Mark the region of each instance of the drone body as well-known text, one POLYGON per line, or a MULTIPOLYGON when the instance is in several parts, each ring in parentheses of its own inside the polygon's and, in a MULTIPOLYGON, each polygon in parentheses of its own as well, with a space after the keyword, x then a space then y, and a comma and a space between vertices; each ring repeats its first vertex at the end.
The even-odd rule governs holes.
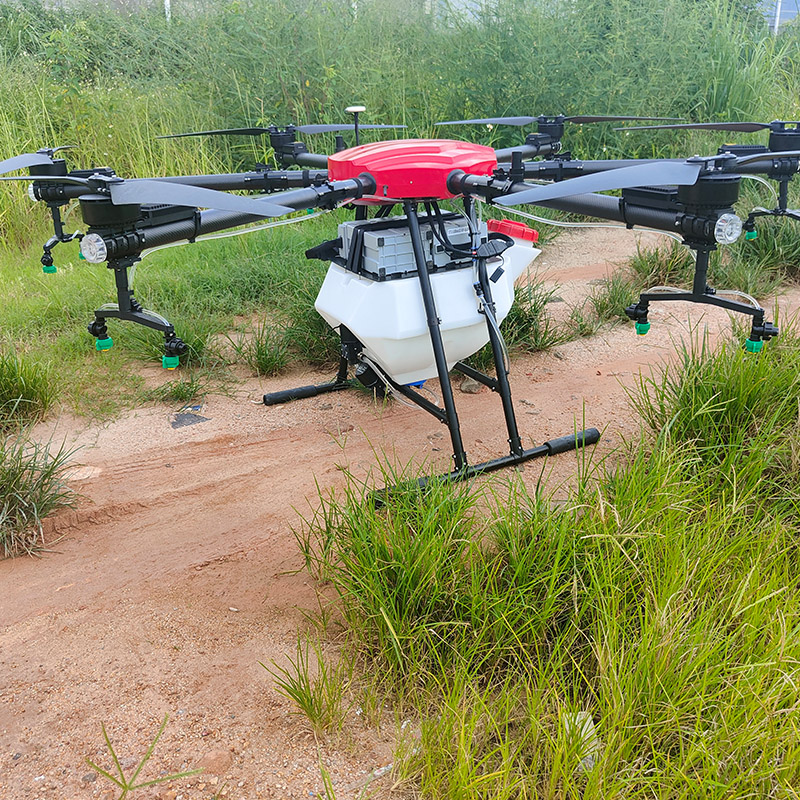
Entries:
POLYGON ((494 150, 487 146, 452 140, 435 140, 410 139, 367 144, 341 151, 328 157, 328 176, 334 180, 351 179, 368 172, 378 185, 376 195, 364 198, 369 202, 383 203, 407 200, 447 200, 455 196, 447 186, 448 176, 457 168, 474 175, 491 175, 497 167, 497 158, 494 150))

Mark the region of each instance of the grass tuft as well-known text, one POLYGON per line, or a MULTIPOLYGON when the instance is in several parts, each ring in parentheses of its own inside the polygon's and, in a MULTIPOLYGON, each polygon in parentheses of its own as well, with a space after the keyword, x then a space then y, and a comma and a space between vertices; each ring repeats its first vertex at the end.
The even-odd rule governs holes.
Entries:
POLYGON ((34 421, 42 418, 56 397, 55 380, 50 369, 37 362, 31 361, 28 357, 9 352, 0 352, 0 430, 23 421, 34 421))
POLYGON ((62 448, 53 454, 48 446, 30 441, 21 429, 13 433, 0 437, 0 541, 3 557, 11 557, 23 554, 33 554, 45 547, 42 523, 43 519, 60 508, 73 505, 74 494, 66 485, 65 468, 71 454, 62 448))
POLYGON ((349 706, 346 701, 346 695, 353 677, 353 660, 347 658, 339 660, 337 664, 332 666, 320 642, 306 637, 305 643, 298 637, 295 660, 291 661, 289 667, 283 667, 274 662, 272 667, 261 664, 274 679, 279 693, 294 702, 317 734, 341 732, 349 706))

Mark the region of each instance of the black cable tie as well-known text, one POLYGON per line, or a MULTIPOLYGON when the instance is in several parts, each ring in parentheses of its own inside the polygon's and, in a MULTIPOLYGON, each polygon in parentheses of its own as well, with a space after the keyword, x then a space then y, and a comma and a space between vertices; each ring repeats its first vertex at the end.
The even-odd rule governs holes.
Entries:
POLYGON ((199 209, 195 209, 193 216, 194 232, 191 237, 187 241, 192 244, 196 242, 196 238, 200 233, 201 217, 201 213, 199 209))

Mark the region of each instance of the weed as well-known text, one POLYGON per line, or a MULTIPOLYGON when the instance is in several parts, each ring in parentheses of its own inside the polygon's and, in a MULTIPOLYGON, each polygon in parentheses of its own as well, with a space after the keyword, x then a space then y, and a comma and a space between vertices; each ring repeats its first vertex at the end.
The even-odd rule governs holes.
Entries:
POLYGON ((39 363, 32 361, 26 356, 8 352, 0 352, 0 431, 4 427, 24 421, 36 420, 43 416, 54 400, 56 393, 54 377, 48 368, 39 363))
POLYGON ((184 405, 204 396, 208 390, 208 381, 196 372, 192 372, 186 377, 168 381, 146 392, 146 399, 167 403, 176 403, 184 405))
POLYGON ((275 680, 279 693, 295 702, 310 723, 315 733, 340 732, 349 707, 344 701, 353 677, 353 661, 343 658, 334 666, 330 665, 319 641, 306 637, 303 643, 298 636, 296 648, 296 658, 287 669, 274 663, 272 668, 262 665, 275 680), (311 652, 315 666, 311 663, 311 652))
POLYGON ((262 322, 250 333, 240 337, 235 341, 231 340, 234 349, 238 356, 242 357, 253 373, 259 376, 273 376, 278 374, 287 366, 289 359, 289 352, 286 333, 268 322, 262 322))
POLYGON ((624 309, 637 299, 639 291, 628 274, 623 270, 616 270, 606 277, 591 293, 589 301, 599 320, 603 322, 627 319, 624 309))
POLYGON ((601 323, 597 317, 586 313, 586 303, 574 306, 570 309, 569 322, 571 329, 576 337, 583 338, 590 337, 596 333, 601 323))
POLYGON ((651 248, 643 248, 637 241, 637 251, 635 256, 629 260, 628 266, 637 288, 644 289, 657 285, 672 285, 682 288, 691 288, 695 264, 692 252, 684 245, 674 240, 670 240, 670 245, 651 248))
POLYGON ((524 286, 517 288, 515 302, 503 324, 504 336, 509 348, 530 352, 544 351, 564 342, 568 337, 566 333, 560 329, 548 312, 547 307, 556 294, 557 287, 546 287, 543 281, 532 276, 524 286))
POLYGON ((775 436, 776 442, 767 449, 772 459, 778 458, 776 449, 792 448, 800 416, 800 352, 793 321, 782 326, 782 338, 773 342, 757 355, 746 353, 738 341, 728 342, 713 350, 705 338, 696 338, 682 348, 680 366, 668 366, 648 377, 640 376, 631 399, 646 424, 661 435, 693 442, 701 452, 713 458, 725 456, 732 443, 737 443, 736 452, 749 448, 748 441, 758 441, 761 434, 775 436))
POLYGON ((33 554, 45 546, 42 525, 44 518, 60 508, 73 505, 73 492, 66 486, 65 469, 71 454, 62 447, 54 454, 49 447, 29 440, 23 429, 0 437, 0 541, 4 558, 24 553, 33 554))
POLYGON ((136 790, 199 774, 200 770, 192 770, 163 776, 136 784, 139 775, 153 754, 154 749, 165 729, 168 719, 166 713, 156 735, 142 758, 130 777, 126 778, 119 759, 112 744, 104 724, 102 724, 102 730, 105 743, 113 762, 115 775, 99 766, 87 758, 85 763, 99 774, 110 781, 121 790, 118 800, 124 800, 129 794, 136 790))

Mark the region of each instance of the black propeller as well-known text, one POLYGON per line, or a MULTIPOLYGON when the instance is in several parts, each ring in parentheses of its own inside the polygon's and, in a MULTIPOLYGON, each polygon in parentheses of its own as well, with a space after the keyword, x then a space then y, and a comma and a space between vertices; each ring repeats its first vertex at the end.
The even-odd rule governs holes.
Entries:
POLYGON ((750 122, 720 122, 698 123, 689 123, 670 125, 656 125, 614 128, 614 130, 660 130, 664 129, 705 130, 744 132, 755 132, 766 129, 788 125, 799 125, 797 121, 775 121, 770 123, 750 122))
MULTIPOLYGON (((223 129, 163 135, 154 138, 161 139, 178 138, 194 136, 235 135, 260 136, 278 132, 280 129, 273 127, 256 127, 223 129)), ((306 125, 288 125, 285 129, 307 134, 314 134, 343 131, 355 131, 355 124, 310 124, 306 125)), ((404 129, 408 126, 402 125, 370 124, 359 124, 358 129, 404 129)))
POLYGON ((35 153, 25 153, 0 161, 0 175, 21 169, 37 166, 52 165, 53 163, 52 156, 60 150, 71 149, 75 149, 75 145, 63 145, 52 148, 42 148, 35 153))
POLYGON ((628 167, 582 176, 543 186, 536 186, 524 191, 501 197, 495 198, 493 202, 502 206, 512 206, 529 203, 536 203, 591 192, 597 192, 641 186, 680 185, 690 185, 695 183, 704 167, 704 163, 700 160, 696 163, 677 163, 673 162, 653 163, 628 167))
POLYGON ((164 203, 173 205, 194 206, 251 214, 266 217, 277 217, 292 213, 294 209, 277 204, 210 189, 150 179, 135 179, 126 181, 107 183, 112 202, 117 205, 129 203, 164 203))
POLYGON ((718 172, 735 173, 739 166, 762 161, 772 161, 776 158, 800 158, 800 150, 792 151, 767 152, 739 157, 729 154, 722 154, 706 157, 694 157, 683 163, 671 161, 656 162, 620 168, 578 177, 543 186, 537 186, 506 196, 495 198, 493 202, 502 206, 512 206, 528 203, 534 203, 591 192, 598 192, 642 186, 693 185, 704 170, 714 174, 718 172))
POLYGON ((0 177, 0 181, 45 181, 66 184, 85 186, 88 194, 107 194, 114 205, 137 204, 165 204, 189 207, 201 207, 265 217, 277 217, 292 213, 295 209, 274 203, 205 188, 154 179, 134 179, 126 180, 97 175, 90 178, 81 178, 73 176, 26 176, 0 177))
POLYGON ((51 157, 45 153, 25 153, 0 161, 0 174, 4 174, 10 172, 34 166, 49 165, 53 163, 51 157))
POLYGON ((560 115, 553 117, 543 115, 536 117, 530 116, 508 117, 498 117, 440 122, 436 125, 485 124, 523 126, 535 123, 555 123, 572 122, 576 124, 622 121, 668 120, 679 119, 670 117, 613 116, 604 116, 588 115, 568 116, 560 115))

